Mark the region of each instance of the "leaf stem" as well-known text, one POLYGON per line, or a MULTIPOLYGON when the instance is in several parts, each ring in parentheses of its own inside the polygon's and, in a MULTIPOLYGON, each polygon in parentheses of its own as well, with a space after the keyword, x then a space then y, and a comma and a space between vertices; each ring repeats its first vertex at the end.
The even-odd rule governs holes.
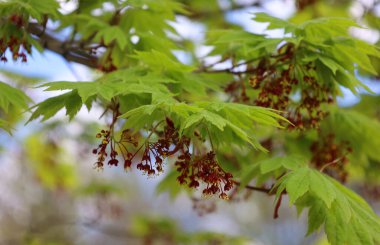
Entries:
POLYGON ((209 138, 212 150, 215 152, 214 144, 213 143, 210 132, 209 131, 208 127, 206 127, 206 128, 209 138))
POLYGON ((322 172, 328 167, 337 163, 342 160, 345 156, 346 155, 342 156, 328 163, 327 163, 321 167, 319 171, 322 172))
POLYGON ((145 140, 143 144, 141 144, 141 145, 137 150, 132 156, 131 159, 133 159, 142 148, 145 144, 146 145, 147 142, 153 134, 157 128, 164 120, 163 120, 161 121, 160 121, 152 128, 150 133, 145 140))
POLYGON ((283 192, 282 192, 279 197, 276 203, 276 206, 275 206, 273 218, 276 219, 279 217, 279 209, 281 205, 282 200, 283 192))
MULTIPOLYGON (((270 193, 272 193, 271 191, 272 189, 260 187, 253 186, 247 185, 245 185, 244 188, 250 190, 261 192, 271 195, 273 195, 270 193)), ((239 186, 241 186, 241 183, 237 181, 233 181, 233 183, 239 186)))

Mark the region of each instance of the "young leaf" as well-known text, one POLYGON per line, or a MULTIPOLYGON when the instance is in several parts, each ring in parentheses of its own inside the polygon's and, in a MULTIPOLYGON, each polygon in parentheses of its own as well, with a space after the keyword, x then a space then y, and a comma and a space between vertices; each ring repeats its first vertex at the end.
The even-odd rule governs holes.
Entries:
POLYGON ((0 119, 0 128, 1 128, 10 134, 11 134, 11 129, 12 129, 8 122, 2 119, 0 119))
POLYGON ((288 156, 276 157, 272 157, 258 162, 254 164, 243 170, 240 181, 241 185, 241 188, 244 188, 249 182, 255 178, 257 178, 258 185, 272 177, 276 178, 284 174, 290 170, 295 170, 302 167, 306 166, 306 160, 302 157, 295 155, 290 155, 288 156))
POLYGON ((155 98, 167 98, 172 96, 171 92, 165 84, 170 83, 177 83, 176 81, 157 75, 147 74, 147 72, 140 68, 136 68, 130 69, 121 70, 105 75, 93 82, 68 82, 62 81, 45 83, 39 87, 47 87, 44 91, 67 90, 77 90, 84 104, 90 96, 97 96, 110 102, 113 97, 121 95, 136 94, 150 94, 155 98))
POLYGON ((178 72, 191 71, 194 69, 190 66, 188 66, 183 64, 171 57, 161 52, 155 50, 149 51, 151 52, 136 51, 136 55, 134 55, 130 56, 148 65, 152 70, 161 71, 167 71, 178 72))
POLYGON ((256 121, 261 125, 280 126, 275 120, 285 120, 285 119, 269 109, 259 107, 247 106, 231 103, 205 102, 199 102, 193 105, 189 105, 177 102, 173 100, 163 100, 152 105, 145 105, 130 111, 120 116, 122 118, 128 118, 126 126, 131 127, 141 128, 148 122, 153 122, 159 118, 164 119, 164 115, 176 119, 175 124, 179 126, 181 133, 192 135, 195 127, 203 127, 207 132, 214 142, 223 144, 237 142, 241 143, 245 142, 260 150, 267 151, 258 143, 253 134, 254 131, 253 122, 256 121), (243 121, 248 121, 247 125, 243 125, 239 119, 243 121), (231 109, 236 116, 232 117, 231 109), (229 112, 229 116, 225 114, 229 112))
POLYGON ((317 229, 324 223, 328 240, 333 245, 375 244, 380 243, 380 219, 372 210, 364 200, 352 191, 343 186, 335 180, 315 170, 305 167, 292 171, 279 180, 277 196, 285 189, 290 198, 290 202, 295 204, 299 208, 309 207, 309 223, 308 234, 317 229), (307 200, 306 202, 301 200, 307 200))
POLYGON ((265 13, 254 13, 255 17, 252 19, 257 22, 269 23, 269 26, 268 24, 267 29, 284 29, 286 34, 287 33, 292 32, 296 29, 296 25, 292 24, 287 21, 271 16, 265 13))
POLYGON ((32 101, 31 100, 25 93, 18 89, 14 88, 6 83, 0 82, 0 108, 4 110, 7 113, 10 106, 13 106, 20 109, 27 109, 28 107, 28 103, 32 101))
MULTIPOLYGON (((326 130, 333 127, 334 133, 338 139, 348 141, 353 149, 353 154, 364 153, 370 158, 380 161, 380 157, 378 153, 380 142, 380 123, 376 119, 370 118, 360 113, 355 111, 345 110, 332 110, 329 116, 322 126, 326 130)), ((356 163, 359 164, 360 162, 356 163)))
POLYGON ((27 123, 38 118, 42 115, 42 122, 50 118, 56 114, 60 110, 65 107, 66 109, 66 115, 68 115, 71 121, 81 108, 83 104, 81 99, 76 90, 57 96, 49 98, 42 102, 32 107, 33 108, 37 108, 32 114, 27 123))

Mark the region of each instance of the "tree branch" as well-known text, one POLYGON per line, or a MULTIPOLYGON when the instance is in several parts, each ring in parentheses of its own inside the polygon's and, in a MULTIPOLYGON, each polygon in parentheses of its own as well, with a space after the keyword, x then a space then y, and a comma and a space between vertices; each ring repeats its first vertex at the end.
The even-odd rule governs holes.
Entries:
MULTIPOLYGON (((99 59, 96 55, 91 55, 80 47, 74 47, 72 41, 62 41, 52 35, 45 32, 45 27, 37 23, 29 23, 25 28, 26 31, 34 36, 36 40, 40 43, 42 47, 49 50, 61 55, 65 59, 68 61, 75 62, 86 66, 92 68, 97 68, 99 63, 99 59)), ((260 1, 254 1, 254 2, 243 4, 232 4, 229 8, 225 9, 219 9, 218 12, 225 12, 233 10, 237 10, 255 6, 256 7, 262 6, 260 1)), ((201 17, 205 15, 209 16, 211 14, 208 12, 197 12, 192 10, 192 14, 188 17, 193 18, 197 18, 201 17)), ((227 70, 213 71, 206 71, 209 72, 226 72, 227 70)), ((235 74, 242 73, 228 70, 228 72, 235 74)))
MULTIPOLYGON (((99 63, 99 57, 88 53, 80 47, 74 47, 72 41, 64 41, 60 40, 52 35, 45 32, 46 26, 46 20, 44 25, 36 23, 29 23, 25 28, 26 31, 34 36, 36 41, 40 43, 42 47, 46 49, 61 55, 66 60, 71 62, 75 62, 86 66, 92 68, 97 68, 99 63)), ((226 9, 219 8, 216 13, 224 13, 228 11, 244 9, 248 7, 260 7, 262 4, 260 0, 259 0, 248 3, 242 4, 238 4, 234 3, 226 9)), ((213 16, 211 12, 207 11, 199 11, 191 10, 192 14, 188 17, 195 19, 200 18, 206 16, 213 16)), ((216 71, 206 71, 209 72, 227 72, 224 70, 219 71, 215 70, 216 71)), ((228 72, 235 74, 241 73, 228 70, 228 72)), ((117 23, 116 17, 110 21, 117 23)), ((0 19, 0 25, 5 20, 0 19)), ((116 16, 120 13, 116 11, 116 16)))
POLYGON ((27 27, 26 26, 26 31, 35 36, 35 38, 44 48, 59 54, 61 55, 68 61, 79 63, 92 68, 97 68, 98 64, 98 57, 90 54, 83 50, 82 49, 70 46, 68 42, 62 41, 45 32, 43 26, 36 23, 29 23, 27 27))

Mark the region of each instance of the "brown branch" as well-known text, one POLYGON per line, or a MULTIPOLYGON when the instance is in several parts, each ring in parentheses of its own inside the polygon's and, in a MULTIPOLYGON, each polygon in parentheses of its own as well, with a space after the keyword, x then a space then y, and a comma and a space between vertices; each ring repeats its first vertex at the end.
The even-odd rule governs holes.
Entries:
MULTIPOLYGON (((61 55, 66 60, 71 62, 75 62, 86 66, 92 68, 97 68, 99 63, 99 59, 97 56, 89 54, 86 50, 83 49, 84 45, 89 41, 95 36, 97 32, 94 32, 86 41, 79 44, 75 46, 72 39, 68 41, 62 41, 50 34, 46 33, 46 24, 47 20, 46 16, 42 24, 35 23, 29 23, 25 28, 26 31, 34 36, 36 40, 40 43, 42 47, 56 53, 61 55)), ((262 5, 262 1, 258 0, 250 3, 242 4, 231 4, 231 6, 225 9, 220 8, 214 11, 197 11, 190 9, 191 14, 187 17, 198 19, 207 16, 212 16, 217 13, 224 13, 228 11, 243 9, 250 7, 258 7, 262 5)), ((117 10, 111 19, 109 24, 114 25, 119 22, 120 12, 122 10, 117 10)), ((242 72, 236 72, 228 70, 226 71, 206 71, 211 73, 216 72, 229 72, 233 74, 239 74, 242 72)), ((0 19, 0 25, 5 20, 0 19)))
POLYGON ((59 54, 61 55, 68 61, 79 63, 92 68, 97 68, 98 64, 98 57, 90 54, 83 50, 75 47, 69 46, 69 43, 60 40, 49 34, 45 32, 44 27, 36 23, 29 23, 27 27, 26 26, 26 31, 35 36, 35 38, 44 48, 59 54))
POLYGON ((163 121, 164 123, 163 119, 162 121, 160 121, 152 128, 150 133, 145 140, 143 144, 141 144, 141 145, 132 156, 130 159, 133 159, 143 147, 144 146, 148 143, 148 141, 158 127, 163 121))
POLYGON ((279 197, 277 201, 275 206, 273 218, 276 219, 279 217, 279 209, 281 205, 282 200, 283 192, 282 192, 279 197))
MULTIPOLYGON (((273 195, 272 189, 260 187, 251 186, 249 185, 245 185, 244 188, 250 190, 261 192, 271 195, 273 195)), ((235 185, 241 186, 241 183, 237 181, 233 181, 235 185)))

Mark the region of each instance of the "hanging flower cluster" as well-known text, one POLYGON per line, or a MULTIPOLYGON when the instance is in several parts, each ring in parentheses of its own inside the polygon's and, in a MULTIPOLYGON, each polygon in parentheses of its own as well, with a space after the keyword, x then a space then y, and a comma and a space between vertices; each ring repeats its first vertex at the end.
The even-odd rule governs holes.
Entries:
POLYGON ((217 161, 215 156, 215 152, 211 151, 203 155, 191 157, 191 155, 187 152, 179 156, 175 164, 177 167, 177 171, 180 172, 180 176, 178 177, 178 181, 182 184, 187 184, 191 188, 196 188, 200 186, 200 183, 204 183, 206 186, 203 190, 203 195, 208 195, 219 194, 219 197, 223 199, 228 200, 229 196, 225 193, 233 188, 232 174, 225 172, 220 166, 217 161))
POLYGON ((162 131, 157 131, 158 123, 156 126, 143 144, 137 150, 138 143, 135 137, 131 136, 129 130, 124 130, 120 140, 116 141, 113 135, 115 122, 113 122, 108 130, 102 130, 95 136, 102 141, 97 148, 93 150, 93 154, 97 154, 98 158, 95 164, 96 168, 103 169, 106 158, 108 158, 108 166, 118 166, 119 160, 116 158, 120 155, 124 160, 124 168, 127 170, 132 167, 132 163, 137 161, 136 168, 149 176, 154 176, 163 172, 163 165, 166 158, 173 156, 177 158, 175 165, 177 170, 180 174, 177 178, 180 184, 196 189, 201 186, 205 186, 202 192, 205 195, 210 195, 219 194, 218 196, 223 199, 228 200, 227 192, 233 188, 232 174, 224 171, 217 162, 215 152, 211 151, 204 154, 196 155, 190 152, 191 139, 185 136, 179 136, 178 130, 171 119, 166 118, 166 124, 162 131), (156 141, 151 143, 150 138, 154 132, 160 138, 156 141), (141 156, 140 160, 134 160, 137 155, 141 156), (116 148, 118 146, 119 153, 116 148), (140 155, 137 153, 142 152, 140 155))
POLYGON ((334 134, 329 134, 320 141, 316 141, 311 144, 310 149, 313 154, 312 156, 311 163, 318 169, 329 175, 342 182, 346 182, 348 174, 345 167, 349 162, 347 155, 352 152, 349 142, 345 141, 337 142, 334 134))
POLYGON ((327 112, 322 109, 322 104, 328 104, 333 102, 333 93, 332 88, 318 81, 314 75, 316 68, 313 62, 302 65, 294 65, 294 61, 296 49, 294 44, 290 43, 286 43, 278 49, 278 54, 270 57, 265 57, 261 59, 255 67, 247 66, 247 70, 238 74, 240 78, 236 81, 231 82, 225 87, 224 91, 229 94, 234 102, 238 102, 270 108, 284 112, 284 115, 293 125, 285 125, 290 129, 297 129, 318 128, 321 121, 327 116, 327 112), (249 75, 248 82, 251 88, 258 91, 257 97, 252 101, 247 94, 247 89, 242 74, 249 75))
POLYGON ((184 136, 180 139, 177 131, 174 126, 174 123, 168 118, 166 118, 166 125, 162 134, 162 137, 156 142, 145 142, 145 149, 143 153, 141 162, 137 164, 137 168, 142 171, 143 171, 149 175, 157 174, 163 172, 163 165, 164 159, 170 156, 175 154, 178 150, 186 145, 188 146, 189 142, 184 136), (170 150, 170 147, 175 144, 174 149, 170 150))
MULTIPOLYGON (((26 36, 18 33, 14 33, 20 35, 11 35, 8 37, 4 36, 0 38, 0 61, 5 62, 9 61, 5 55, 7 50, 9 50, 11 54, 14 61, 20 60, 24 63, 27 62, 27 54, 31 55, 31 44, 28 43, 26 36)), ((11 15, 8 19, 9 23, 11 23, 16 26, 21 30, 24 26, 26 22, 22 16, 16 15, 11 15)))
POLYGON ((254 103, 259 106, 266 107, 286 112, 285 117, 294 124, 289 126, 289 128, 303 129, 308 128, 318 128, 321 120, 326 117, 327 113, 321 108, 321 104, 333 102, 331 89, 317 81, 314 76, 306 75, 309 71, 317 70, 312 62, 297 68, 305 74, 302 77, 302 81, 299 80, 299 76, 296 76, 296 69, 292 62, 294 57, 295 49, 294 44, 287 43, 278 50, 280 56, 273 61, 272 65, 266 58, 265 62, 260 62, 256 74, 250 78, 249 82, 253 89, 259 89, 260 93, 254 103), (275 66, 283 66, 288 68, 280 72, 276 72, 275 66), (297 97, 297 90, 300 97, 298 101, 291 96, 297 97))

